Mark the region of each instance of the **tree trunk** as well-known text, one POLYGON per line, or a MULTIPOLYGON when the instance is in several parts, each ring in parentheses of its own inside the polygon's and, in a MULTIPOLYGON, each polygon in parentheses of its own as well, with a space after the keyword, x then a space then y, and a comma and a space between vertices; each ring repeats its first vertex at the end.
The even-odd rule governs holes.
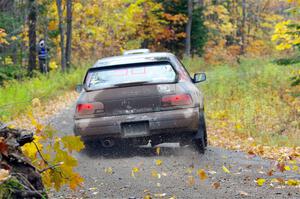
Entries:
POLYGON ((56 0, 57 10, 58 10, 59 24, 60 40, 61 56, 61 65, 63 73, 65 70, 66 72, 66 60, 65 53, 64 40, 64 36, 63 19, 62 2, 62 0, 56 0))
POLYGON ((205 5, 205 4, 204 0, 198 0, 198 3, 200 7, 204 7, 205 5))
POLYGON ((35 0, 29 0, 28 5, 29 6, 28 25, 29 29, 28 33, 29 37, 29 53, 28 68, 28 72, 31 77, 33 71, 36 67, 36 23, 37 17, 36 4, 35 0))
POLYGON ((71 60, 71 53, 72 35, 72 0, 67 0, 67 22, 66 39, 66 66, 68 70, 70 68, 71 60))
POLYGON ((241 34, 241 54, 244 54, 245 52, 245 37, 246 37, 245 33, 246 17, 246 0, 242 0, 242 19, 241 32, 240 30, 241 34))
POLYGON ((189 57, 190 57, 191 53, 191 34, 192 22, 193 6, 193 0, 188 0, 188 21, 186 25, 186 32, 185 49, 185 55, 189 57))

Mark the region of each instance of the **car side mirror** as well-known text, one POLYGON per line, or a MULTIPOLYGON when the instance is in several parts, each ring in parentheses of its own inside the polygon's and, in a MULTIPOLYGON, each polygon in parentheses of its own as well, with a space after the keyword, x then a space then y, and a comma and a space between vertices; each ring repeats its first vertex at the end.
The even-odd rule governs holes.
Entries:
POLYGON ((83 90, 83 86, 84 85, 80 84, 78 85, 77 85, 75 90, 77 91, 75 92, 81 93, 83 90))
POLYGON ((195 74, 194 75, 193 82, 195 83, 199 83, 205 81, 206 81, 206 74, 204 73, 197 73, 195 74))

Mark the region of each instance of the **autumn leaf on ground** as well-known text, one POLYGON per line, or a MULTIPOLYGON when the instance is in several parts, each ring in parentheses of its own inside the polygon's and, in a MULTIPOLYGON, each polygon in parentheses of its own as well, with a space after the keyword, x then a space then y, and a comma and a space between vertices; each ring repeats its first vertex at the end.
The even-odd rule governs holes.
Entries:
POLYGON ((287 185, 292 186, 296 186, 300 185, 300 181, 293 179, 289 179, 286 183, 287 185))
POLYGON ((243 191, 239 191, 239 194, 244 197, 244 196, 248 196, 249 194, 247 192, 243 191))
POLYGON ((292 171, 298 171, 298 166, 294 165, 292 169, 294 170, 292 171))
POLYGON ((272 168, 271 170, 267 172, 268 177, 269 176, 272 176, 274 171, 272 168))
POLYGON ((218 182, 214 182, 212 185, 212 186, 214 189, 218 189, 220 187, 220 183, 218 182))
POLYGON ((290 166, 286 165, 285 167, 284 165, 284 170, 286 171, 290 171, 291 170, 290 166))
POLYGON ((142 198, 144 199, 152 199, 151 195, 149 193, 142 198))
POLYGON ((188 176, 187 182, 189 186, 193 186, 195 183, 195 178, 192 176, 188 176))
POLYGON ((222 168, 224 172, 229 174, 230 172, 223 164, 222 168))
POLYGON ((132 170, 131 175, 134 179, 135 177, 135 173, 138 173, 139 172, 139 168, 137 167, 133 167, 132 170))
POLYGON ((160 179, 161 177, 161 176, 156 170, 152 170, 151 174, 152 176, 152 177, 160 179))
POLYGON ((281 178, 278 178, 276 179, 278 183, 283 184, 285 183, 285 180, 281 178))
POLYGON ((256 179, 256 182, 258 186, 263 186, 263 185, 266 181, 266 179, 261 178, 257 178, 259 179, 256 179))
POLYGON ((113 171, 112 167, 107 167, 109 168, 105 168, 105 173, 110 174, 114 173, 113 172, 113 171))
POLYGON ((200 179, 202 180, 206 180, 208 177, 204 170, 203 169, 199 169, 197 173, 200 179))
POLYGON ((278 163, 277 166, 278 170, 280 170, 282 172, 286 171, 285 170, 285 164, 281 162, 282 163, 278 163))
POLYGON ((158 159, 156 161, 155 159, 155 163, 157 166, 161 166, 162 164, 162 160, 158 159))
POLYGON ((190 174, 193 172, 193 168, 189 167, 189 169, 188 167, 186 171, 189 175, 190 174))

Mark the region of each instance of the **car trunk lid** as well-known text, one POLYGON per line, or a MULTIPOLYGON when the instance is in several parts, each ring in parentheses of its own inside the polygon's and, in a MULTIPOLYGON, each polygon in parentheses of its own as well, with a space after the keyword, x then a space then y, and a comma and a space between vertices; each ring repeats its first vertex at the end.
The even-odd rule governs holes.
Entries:
POLYGON ((94 102, 101 102, 104 106, 104 112, 98 115, 101 116, 109 116, 129 114, 142 113, 160 111, 162 106, 161 102, 162 96, 173 94, 175 93, 175 84, 155 84, 153 85, 147 85, 135 86, 116 88, 107 89, 89 92, 89 101, 94 102))

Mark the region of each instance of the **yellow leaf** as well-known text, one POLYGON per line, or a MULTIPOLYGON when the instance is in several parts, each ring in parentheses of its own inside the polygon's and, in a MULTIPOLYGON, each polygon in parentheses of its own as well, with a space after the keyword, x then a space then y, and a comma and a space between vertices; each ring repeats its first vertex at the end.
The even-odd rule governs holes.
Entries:
POLYGON ((52 21, 49 22, 48 26, 48 30, 51 31, 56 30, 58 28, 58 24, 57 21, 52 20, 52 21))
POLYGON ((293 171, 298 171, 298 166, 294 165, 293 167, 293 171))
POLYGON ((151 174, 153 178, 154 177, 160 179, 161 176, 156 170, 152 170, 151 174))
POLYGON ((266 181, 266 180, 262 178, 258 178, 256 181, 256 182, 258 186, 262 186, 266 181))
POLYGON ((13 64, 12 58, 10 57, 5 57, 4 61, 6 65, 10 65, 13 64))
POLYGON ((16 36, 12 36, 11 39, 13 41, 17 40, 17 37, 16 36))
POLYGON ((299 181, 293 179, 289 179, 287 182, 288 185, 291 186, 298 186, 300 183, 299 181))
POLYGON ((85 180, 78 174, 74 174, 71 179, 69 185, 70 187, 73 191, 76 190, 77 187, 81 185, 81 183, 85 180))
POLYGON ((84 143, 82 142, 80 137, 79 136, 75 136, 71 135, 69 136, 65 136, 60 139, 60 142, 63 143, 64 147, 70 152, 75 151, 79 152, 80 151, 84 148, 84 143))
POLYGON ((143 199, 152 199, 150 194, 148 194, 144 196, 143 199))
POLYGON ((113 171, 112 167, 107 167, 109 168, 105 168, 105 172, 108 174, 112 174, 113 172, 113 171))
POLYGON ((225 173, 230 173, 230 172, 223 164, 222 168, 225 173))
POLYGON ((49 64, 49 68, 53 70, 58 68, 58 66, 55 61, 51 61, 49 64))
POLYGON ((157 166, 161 166, 162 164, 162 160, 158 159, 156 161, 155 159, 155 163, 157 166))
POLYGON ((156 154, 159 155, 160 155, 160 147, 157 147, 156 150, 156 154))
POLYGON ((284 169, 287 171, 290 171, 291 170, 290 166, 286 165, 285 167, 284 165, 284 169))
POLYGON ((198 175, 201 180, 206 180, 208 177, 204 170, 203 169, 199 169, 198 171, 198 175))
POLYGON ((133 168, 132 169, 131 175, 134 179, 135 177, 135 173, 139 172, 139 168, 135 167, 133 168))
POLYGON ((193 168, 190 167, 185 171, 189 174, 191 174, 193 172, 193 168))
POLYGON ((131 170, 135 173, 139 172, 139 168, 137 167, 135 167, 131 170))

